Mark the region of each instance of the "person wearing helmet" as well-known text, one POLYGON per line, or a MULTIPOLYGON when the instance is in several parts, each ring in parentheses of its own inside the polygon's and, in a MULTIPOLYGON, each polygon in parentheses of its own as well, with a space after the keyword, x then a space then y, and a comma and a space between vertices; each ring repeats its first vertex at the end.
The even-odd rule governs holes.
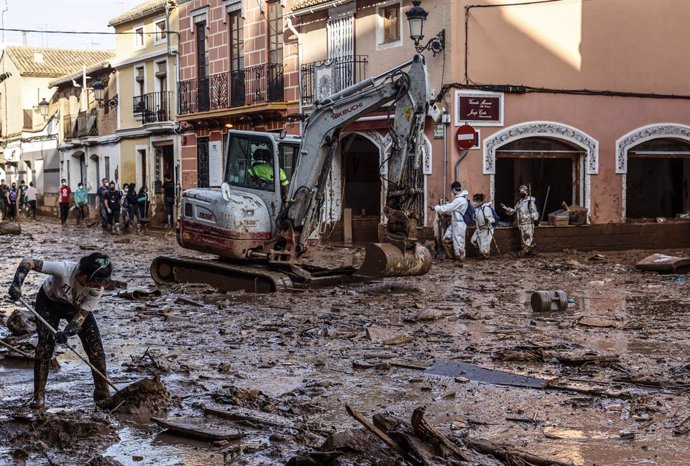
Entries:
POLYGON ((531 254, 536 246, 533 242, 535 222, 539 219, 539 213, 536 206, 536 199, 529 195, 529 191, 527 185, 521 185, 518 190, 520 197, 514 208, 510 208, 501 203, 501 206, 508 215, 516 214, 516 221, 521 234, 521 247, 520 256, 531 254))
MULTIPOLYGON (((255 150, 253 157, 254 161, 251 168, 248 170, 248 174, 254 182, 263 188, 268 189, 272 189, 274 185, 274 169, 272 161, 271 152, 267 149, 261 148, 255 150)), ((287 198, 287 194, 289 183, 286 174, 282 168, 279 168, 279 180, 281 188, 281 196, 284 202, 287 198)))
MULTIPOLYGON (((61 318, 68 322, 64 329, 54 334, 41 322, 37 322, 38 343, 35 352, 34 375, 34 393, 31 405, 32 409, 45 409, 45 390, 50 360, 53 354, 55 343, 65 344, 72 335, 78 335, 89 360, 102 374, 106 374, 105 353, 97 324, 93 314, 103 294, 103 287, 111 280, 112 264, 110 258, 104 254, 96 252, 81 258, 78 263, 70 261, 46 261, 28 258, 23 259, 17 269, 12 283, 9 289, 9 295, 14 301, 22 296, 21 287, 28 273, 33 270, 48 275, 38 292, 36 299, 35 309, 54 329, 58 328, 61 318)), ((106 403, 111 399, 107 382, 92 370, 95 388, 93 396, 97 404, 106 403)))
POLYGON ((456 181, 449 185, 454 198, 448 203, 434 206, 433 209, 437 214, 451 214, 451 223, 446 230, 443 239, 442 244, 448 258, 453 258, 461 265, 465 258, 465 237, 467 226, 464 215, 468 208, 468 191, 462 189, 461 184, 456 181))

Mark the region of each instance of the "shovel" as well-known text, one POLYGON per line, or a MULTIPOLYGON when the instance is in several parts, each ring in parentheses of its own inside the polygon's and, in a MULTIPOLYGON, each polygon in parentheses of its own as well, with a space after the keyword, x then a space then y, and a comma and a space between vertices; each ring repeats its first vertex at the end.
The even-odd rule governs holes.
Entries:
MULTIPOLYGON (((110 386, 114 389, 117 394, 121 390, 109 379, 87 360, 78 353, 75 348, 67 343, 64 344, 78 357, 84 362, 110 386)), ((27 307, 36 318, 49 329, 54 336, 57 332, 44 318, 37 313, 34 309, 27 301, 20 297, 19 300, 25 307, 27 307)))

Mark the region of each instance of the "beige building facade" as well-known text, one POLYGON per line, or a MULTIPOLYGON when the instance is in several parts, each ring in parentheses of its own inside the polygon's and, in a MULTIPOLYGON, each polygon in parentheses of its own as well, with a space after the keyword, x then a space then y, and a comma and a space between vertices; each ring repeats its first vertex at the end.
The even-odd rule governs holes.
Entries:
POLYGON ((138 191, 143 185, 147 188, 152 204, 152 211, 158 223, 166 223, 162 209, 162 185, 165 177, 169 177, 179 185, 179 166, 175 154, 179 152, 176 121, 177 102, 175 89, 177 80, 178 10, 175 2, 167 0, 154 0, 146 2, 111 20, 109 24, 118 32, 116 43, 117 58, 112 63, 116 77, 117 107, 117 128, 114 134, 118 137, 119 163, 117 177, 118 185, 134 183, 138 191))

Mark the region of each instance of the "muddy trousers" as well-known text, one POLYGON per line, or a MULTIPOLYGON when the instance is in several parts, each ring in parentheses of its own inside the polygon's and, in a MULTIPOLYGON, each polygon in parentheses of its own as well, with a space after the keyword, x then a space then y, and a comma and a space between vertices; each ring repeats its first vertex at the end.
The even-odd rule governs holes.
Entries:
POLYGON ((465 244, 466 224, 462 221, 453 221, 450 226, 446 229, 443 239, 445 245, 444 248, 448 254, 448 246, 452 245, 455 259, 461 261, 465 259, 466 252, 465 249, 465 244))
POLYGON ((494 228, 485 226, 483 227, 477 227, 471 238, 471 243, 478 247, 480 253, 484 258, 488 258, 490 254, 491 243, 493 238, 494 232, 494 228))
POLYGON ((62 225, 65 225, 68 217, 69 212, 69 208, 70 206, 68 202, 60 202, 59 205, 60 213, 60 217, 62 225))
POLYGON ((521 246, 522 244, 521 253, 526 254, 532 251, 533 247, 534 227, 534 223, 531 222, 519 224, 519 228, 521 236, 521 246))
MULTIPOLYGON (((55 344, 55 337, 49 329, 44 326, 41 322, 37 322, 38 342, 35 353, 34 378, 34 403, 41 405, 45 398, 45 389, 50 362, 53 355, 55 344)), ((88 314, 78 335, 90 363, 96 367, 101 373, 106 374, 106 360, 98 327, 92 312, 88 314)), ((37 296, 35 309, 56 331, 61 319, 69 321, 74 317, 76 310, 73 305, 49 299, 42 287, 37 296)), ((95 385, 94 396, 94 401, 102 401, 109 397, 108 383, 92 370, 95 385)))

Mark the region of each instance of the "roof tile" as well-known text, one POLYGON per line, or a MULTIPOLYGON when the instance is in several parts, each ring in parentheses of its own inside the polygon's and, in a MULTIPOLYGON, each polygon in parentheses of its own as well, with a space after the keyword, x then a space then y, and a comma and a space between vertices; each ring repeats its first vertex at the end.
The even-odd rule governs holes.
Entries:
POLYGON ((9 46, 4 49, 8 56, 18 68, 21 76, 34 77, 46 77, 57 78, 80 70, 85 65, 90 66, 96 63, 107 61, 114 57, 114 51, 61 49, 9 46))
POLYGON ((148 0, 110 20, 108 26, 114 27, 145 17, 155 14, 164 12, 167 4, 169 3, 174 6, 176 6, 176 0, 148 0))

